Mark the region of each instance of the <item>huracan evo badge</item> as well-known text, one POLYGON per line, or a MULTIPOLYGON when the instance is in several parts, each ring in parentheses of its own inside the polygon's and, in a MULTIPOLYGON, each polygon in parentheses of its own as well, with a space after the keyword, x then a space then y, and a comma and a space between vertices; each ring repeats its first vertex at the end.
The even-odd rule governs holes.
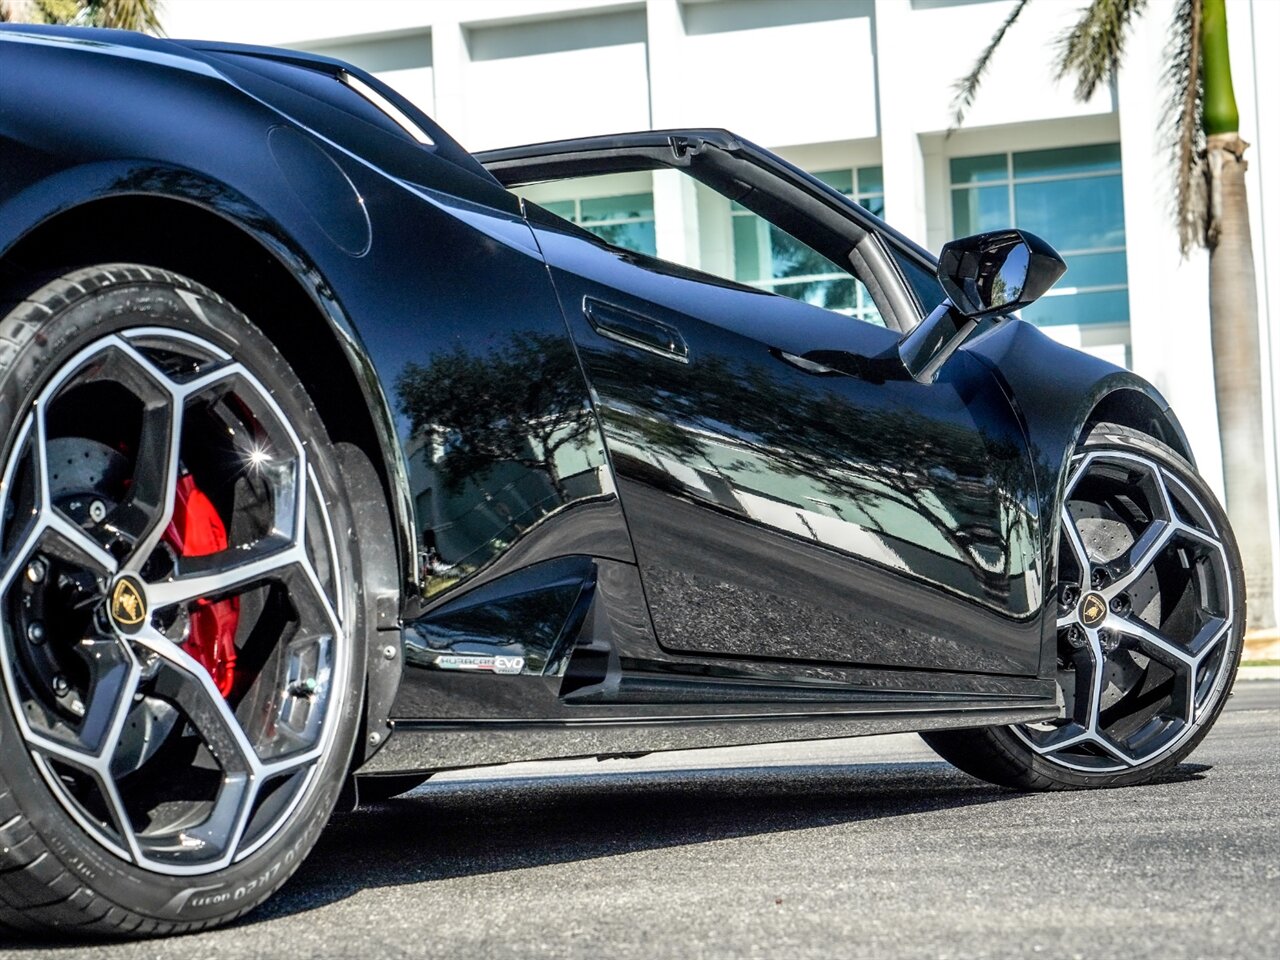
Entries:
POLYGON ((111 619, 121 631, 128 633, 135 632, 145 621, 147 613, 145 597, 140 584, 131 577, 122 577, 117 582, 112 592, 109 607, 111 619))
POLYGON ((1082 602, 1080 609, 1080 619, 1085 626, 1091 628, 1096 626, 1104 619, 1107 608, 1105 601, 1099 594, 1089 593, 1082 602))

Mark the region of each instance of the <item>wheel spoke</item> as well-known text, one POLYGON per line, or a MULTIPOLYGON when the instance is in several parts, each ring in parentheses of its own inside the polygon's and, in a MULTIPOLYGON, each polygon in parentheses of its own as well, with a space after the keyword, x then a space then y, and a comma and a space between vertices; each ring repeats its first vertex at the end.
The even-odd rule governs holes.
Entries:
POLYGON ((1188 649, 1197 662, 1204 660, 1208 653, 1213 649, 1228 635, 1230 624, 1225 618, 1211 616, 1190 642, 1188 649))
POLYGON ((139 683, 140 670, 135 658, 126 649, 127 659, 124 663, 114 666, 107 675, 97 679, 89 697, 88 708, 82 724, 81 739, 91 743, 98 743, 97 753, 105 771, 116 749, 139 683), (123 681, 118 685, 119 692, 114 701, 107 695, 107 690, 97 690, 98 683, 109 689, 114 674, 125 673, 123 681), (94 736, 94 731, 102 730, 98 736, 94 736))
POLYGON ((167 402, 146 412, 137 460, 134 489, 120 511, 119 529, 134 545, 124 568, 132 574, 140 571, 164 536, 174 515, 186 400, 242 372, 243 368, 236 363, 223 364, 186 382, 177 382, 126 341, 121 348, 161 384, 167 396, 167 402))
POLYGON ((1193 653, 1144 622, 1133 616, 1110 615, 1105 622, 1105 627, 1134 640, 1144 652, 1171 667, 1177 668, 1182 666, 1194 668, 1197 659, 1193 653))
POLYGON ((68 812, 91 834, 97 834, 104 843, 125 859, 138 863, 142 863, 142 855, 117 787, 109 773, 96 761, 88 761, 82 756, 68 755, 39 744, 33 752, 39 770, 56 794, 64 790, 61 779, 50 763, 51 759, 69 764, 78 774, 91 777, 104 805, 116 837, 102 837, 99 825, 91 819, 75 804, 68 806, 68 812))
MULTIPOLYGON (((305 561, 304 551, 299 546, 283 546, 249 560, 206 572, 182 576, 148 585, 147 594, 152 609, 158 609, 203 598, 210 598, 224 594, 279 573, 291 566, 305 561)), ((208 559, 224 556, 217 554, 208 559)))
POLYGON ((1172 671, 1175 678, 1175 689, 1180 691, 1174 699, 1183 701, 1179 705, 1187 722, 1195 718, 1195 695, 1199 658, 1189 650, 1133 616, 1124 617, 1112 616, 1107 619, 1108 627, 1137 642, 1140 650, 1172 671))
POLYGON ((118 566, 114 558, 78 527, 58 515, 48 512, 39 518, 36 524, 28 533, 22 544, 14 551, 12 559, 0 580, 0 591, 6 590, 35 551, 42 550, 57 556, 96 567, 103 576, 108 577, 116 572, 118 566))
POLYGON ((167 681, 165 691, 168 697, 180 705, 191 721, 206 739, 212 752, 226 772, 255 774, 260 771, 261 765, 238 720, 217 688, 207 670, 185 651, 149 624, 133 636, 133 640, 157 655, 177 672, 182 682, 167 681))
POLYGON ((1061 524, 1062 536, 1077 564, 1080 572, 1083 584, 1087 586, 1091 569, 1091 563, 1086 549, 1080 537, 1079 531, 1068 507, 1064 505, 1061 511, 1061 524))
POLYGON ((1047 755, 1079 744, 1090 739, 1090 733, 1077 723, 1073 722, 1056 729, 1047 736, 1037 740, 1029 741, 1033 750, 1042 755, 1047 755))
POLYGON ((44 517, 45 529, 53 533, 104 573, 113 574, 117 571, 118 565, 114 557, 80 527, 67 519, 55 510, 48 510, 44 517))
POLYGON ((1167 544, 1177 528, 1173 522, 1162 520, 1154 520, 1149 523, 1126 553, 1121 568, 1123 572, 1108 584, 1103 595, 1109 598, 1125 590, 1146 573, 1163 547, 1167 544))
MULTIPOLYGON (((1082 655, 1076 658, 1077 665, 1082 661, 1087 662, 1089 670, 1084 686, 1085 700, 1081 707, 1079 693, 1082 684, 1077 683, 1077 716, 1084 716, 1082 724, 1089 732, 1096 732, 1101 708, 1102 692, 1105 680, 1105 658, 1097 630, 1084 629, 1087 640, 1086 646, 1080 649, 1082 655)), ((1078 677, 1081 670, 1077 667, 1078 677)))
POLYGON ((1094 743, 1127 766, 1134 766, 1139 760, 1134 756, 1120 743, 1100 729, 1094 732, 1090 741, 1094 743))
POLYGON ((182 421, 178 407, 169 404, 144 411, 132 486, 127 498, 113 511, 104 527, 110 532, 124 538, 131 548, 131 556, 125 567, 136 572, 162 537, 172 515, 174 486, 176 482, 182 421))

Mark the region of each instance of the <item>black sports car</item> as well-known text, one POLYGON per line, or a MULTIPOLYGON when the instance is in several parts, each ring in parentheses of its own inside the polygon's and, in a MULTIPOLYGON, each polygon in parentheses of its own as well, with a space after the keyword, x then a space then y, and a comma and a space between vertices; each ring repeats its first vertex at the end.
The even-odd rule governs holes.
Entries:
POLYGON ((231 919, 266 899, 299 866, 334 807, 391 798, 447 767, 916 730, 963 770, 1010 788, 1054 789, 1143 783, 1185 758, 1219 715, 1239 662, 1245 617, 1240 562, 1223 511, 1198 475, 1178 421, 1154 387, 1131 373, 1056 343, 1011 314, 1047 291, 1066 267, 1044 241, 1012 229, 954 241, 935 259, 834 188, 725 130, 652 131, 469 154, 409 102, 356 67, 304 53, 73 29, 5 27, 0 40, 0 927, 145 934, 193 930, 231 919), (705 218, 699 267, 655 256, 635 224, 592 222, 587 202, 537 204, 556 183, 638 174, 680 184, 672 195, 705 218), (790 258, 787 291, 742 281, 710 267, 741 219, 790 258))

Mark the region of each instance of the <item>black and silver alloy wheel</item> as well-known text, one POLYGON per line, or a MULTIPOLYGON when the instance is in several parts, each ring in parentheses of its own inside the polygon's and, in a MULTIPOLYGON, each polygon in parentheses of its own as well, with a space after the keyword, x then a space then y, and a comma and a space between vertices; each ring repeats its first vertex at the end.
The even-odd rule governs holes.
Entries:
MULTIPOLYGON (((348 513, 327 440, 299 384, 268 342, 224 301, 187 280, 145 268, 115 267, 82 271, 37 292, 4 321, 35 362, 9 364, 4 396, 30 389, 9 434, 0 489, 0 669, 9 710, 0 723, 6 747, 0 773, 0 817, 6 831, 26 828, 65 868, 45 886, 67 885, 79 860, 81 890, 40 920, 105 930, 173 931, 225 920, 260 901, 296 868, 330 810, 350 752, 358 682, 348 513), (34 302, 45 338, 22 338, 21 317, 34 302), (28 383, 13 383, 15 372, 31 369, 28 383)), ((30 897, 37 863, 17 871, 0 858, 0 924, 23 925, 6 907, 30 897)))
POLYGON ((1147 781, 1185 756, 1208 730, 1226 698, 1239 659, 1244 618, 1240 563, 1225 515, 1192 467, 1157 441, 1122 427, 1102 424, 1074 457, 1062 507, 1057 589, 1058 681, 1063 703, 1062 716, 1052 721, 986 730, 928 734, 925 739, 947 759, 977 776, 1010 786, 1052 788, 1126 784, 1147 781))
POLYGON ((1015 732, 1037 753, 1069 769, 1093 772, 1121 771, 1158 757, 1191 733, 1204 706, 1213 700, 1228 676, 1223 667, 1224 642, 1234 618, 1234 596, 1221 534, 1206 507, 1186 485, 1151 458, 1130 451, 1104 450, 1077 455, 1062 512, 1058 630, 1061 662, 1059 676, 1068 710, 1060 722, 1014 727, 1015 732))

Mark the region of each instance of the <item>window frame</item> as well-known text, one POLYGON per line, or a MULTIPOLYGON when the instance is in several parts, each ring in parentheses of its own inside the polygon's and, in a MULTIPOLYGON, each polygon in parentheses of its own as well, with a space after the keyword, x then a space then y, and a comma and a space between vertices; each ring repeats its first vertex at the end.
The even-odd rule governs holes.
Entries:
MULTIPOLYGON (((930 252, 836 190, 790 162, 726 130, 685 128, 579 138, 481 151, 474 156, 499 182, 510 189, 535 183, 645 170, 676 169, 731 199, 735 199, 836 264, 848 263, 847 273, 867 284, 887 329, 901 335, 917 326, 928 312, 925 303, 943 295, 935 279, 937 260, 930 252), (927 297, 908 274, 931 278, 927 297)), ((600 239, 547 210, 546 215, 601 243, 600 239)), ((700 271, 692 271, 717 284, 729 283, 753 289, 700 271)))
MULTIPOLYGON (((781 296, 788 296, 778 291, 777 287, 792 284, 850 280, 854 285, 853 307, 848 309, 821 307, 878 326, 886 326, 866 282, 856 275, 851 268, 838 272, 829 272, 755 280, 745 280, 735 277, 735 281, 781 296), (873 313, 875 320, 868 318, 873 313)), ((884 197, 882 164, 866 164, 855 167, 843 167, 812 171, 811 175, 866 209, 866 200, 880 198, 882 211, 884 197), (861 187, 863 174, 872 170, 879 171, 880 187, 876 190, 865 190, 861 187), (830 183, 829 176, 850 173, 851 190, 847 192, 830 183)), ((730 236, 736 237, 733 220, 751 217, 755 219, 758 274, 772 273, 773 249, 770 228, 783 229, 762 216, 739 204, 730 202, 730 236)), ((735 245, 734 254, 735 274, 737 263, 737 251, 735 245)), ((839 264, 831 261, 839 271, 839 264)))

